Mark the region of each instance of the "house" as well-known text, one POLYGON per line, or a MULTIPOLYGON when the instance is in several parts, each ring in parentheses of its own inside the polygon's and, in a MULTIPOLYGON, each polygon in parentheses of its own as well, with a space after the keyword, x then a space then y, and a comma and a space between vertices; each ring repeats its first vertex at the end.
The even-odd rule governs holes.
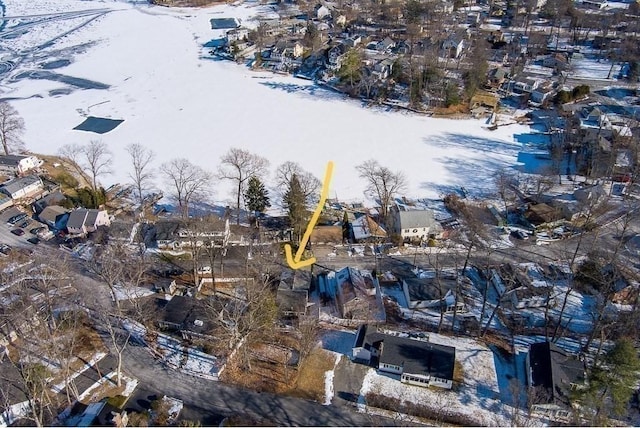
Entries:
POLYGON ((55 205, 59 205, 66 200, 66 196, 59 191, 54 191, 39 199, 32 204, 33 209, 36 215, 40 213, 48 206, 55 205))
POLYGON ((442 231, 441 227, 430 210, 408 210, 403 206, 394 206, 391 210, 391 221, 393 233, 399 235, 405 240, 418 239, 423 240, 427 239, 431 236, 438 236, 442 231))
POLYGON ((43 223, 55 230, 63 230, 67 227, 67 223, 69 216, 69 210, 61 206, 57 205, 47 206, 38 216, 38 219, 43 223))
POLYGON ((431 271, 429 272, 423 272, 419 278, 402 278, 402 287, 403 293, 410 309, 433 309, 440 312, 451 313, 456 312, 460 313, 466 311, 464 302, 460 298, 456 303, 455 291, 462 281, 470 285, 470 280, 464 276, 460 276, 455 272, 445 271, 439 272, 431 271))
POLYGON ((452 58, 459 58, 463 52, 464 46, 464 41, 466 37, 466 31, 458 31, 446 38, 442 44, 442 48, 444 52, 445 56, 452 58))
POLYGON ((331 13, 330 9, 325 5, 319 4, 314 7, 314 11, 317 19, 321 20, 326 17, 330 17, 331 13))
POLYGON ((550 418, 568 422, 572 410, 571 391, 579 388, 585 383, 586 375, 584 362, 560 348, 555 344, 547 341, 530 344, 526 362, 526 367, 529 386, 532 391, 529 395, 532 401, 532 411, 550 418))
POLYGON ((220 309, 209 303, 218 302, 214 300, 207 302, 192 297, 176 295, 166 303, 161 317, 157 322, 159 327, 163 329, 179 332, 184 339, 194 338, 211 338, 210 334, 213 328, 211 317, 220 309))
POLYGON ((301 43, 295 41, 283 40, 279 40, 274 46, 271 51, 270 59, 275 60, 281 61, 286 58, 291 58, 296 59, 302 56, 304 49, 301 43))
POLYGON ((372 74, 381 80, 385 80, 391 75, 393 71, 394 59, 392 58, 385 58, 376 62, 373 67, 372 74))
POLYGON ((387 37, 380 41, 376 44, 376 50, 380 51, 381 52, 390 53, 391 51, 395 46, 395 41, 389 37, 387 37))
POLYGON ((556 53, 545 56, 542 61, 542 65, 545 67, 551 68, 559 70, 564 70, 568 68, 569 63, 568 58, 565 54, 561 53, 556 53))
POLYGON ((347 267, 335 272, 330 272, 326 277, 318 278, 319 288, 321 293, 335 298, 339 317, 357 324, 364 322, 384 322, 386 318, 381 292, 377 279, 368 271, 347 267))
POLYGON ((488 79, 491 86, 498 87, 504 83, 508 75, 508 73, 505 69, 501 68, 494 68, 489 71, 488 75, 488 79))
POLYGON ((383 239, 387 237, 386 231, 367 214, 356 217, 350 221, 350 224, 354 240, 357 241, 383 239))
POLYGON ((537 269, 533 268, 529 265, 518 265, 506 264, 499 267, 494 273, 494 275, 499 275, 502 283, 507 289, 501 294, 506 306, 510 306, 513 309, 521 309, 543 307, 549 303, 554 305, 556 297, 553 286, 542 278, 537 269), (536 276, 540 276, 539 281, 533 281, 532 277, 536 276))
POLYGON ((328 68, 335 71, 341 68, 343 59, 347 49, 344 44, 340 43, 330 48, 327 52, 328 68))
POLYGON ((351 48, 355 47, 361 43, 362 42, 362 38, 361 36, 356 34, 349 37, 344 40, 343 44, 348 47, 351 48))
POLYGON ((353 359, 368 364, 376 364, 378 371, 399 375, 402 383, 426 387, 435 386, 447 389, 452 389, 455 363, 455 348, 448 346, 381 333, 375 327, 364 324, 359 327, 352 350, 353 359))
POLYGON ((43 163, 43 161, 34 156, 26 155, 2 155, 0 158, 0 173, 13 176, 19 176, 23 175, 29 171, 40 167, 43 163))
POLYGON ((531 91, 530 103, 531 103, 535 106, 539 106, 543 104, 548 101, 550 101, 555 92, 555 90, 552 82, 546 81, 538 85, 535 89, 531 91))
POLYGON ((607 116, 599 106, 589 106, 583 108, 580 112, 579 119, 581 128, 608 128, 610 124, 609 124, 607 116))
POLYGON ((585 8, 598 10, 606 8, 608 5, 608 1, 606 0, 582 0, 582 4, 585 8))
POLYGON ((44 184, 40 177, 36 175, 30 175, 13 179, 4 183, 0 187, 0 192, 1 192, 9 196, 14 200, 34 197, 35 196, 41 194, 44 190, 44 184))
POLYGON ((70 212, 67 222, 67 227, 69 234, 75 234, 84 235, 88 233, 93 232, 100 226, 110 226, 110 220, 106 210, 80 208, 70 212))
POLYGON ((243 41, 247 39, 248 38, 249 30, 248 29, 243 27, 238 27, 240 28, 235 28, 231 29, 226 32, 226 36, 227 40, 229 43, 234 42, 243 41))
POLYGON ((306 315, 309 304, 309 291, 311 284, 311 276, 308 271, 288 269, 282 272, 278 288, 276 292, 276 301, 281 313, 286 317, 298 317, 306 315))
POLYGON ((538 88, 538 86, 542 83, 541 79, 530 78, 528 77, 520 78, 514 82, 513 87, 514 92, 519 93, 531 93, 538 88))
POLYGON ((8 196, 1 193, 0 194, 0 211, 1 211, 12 206, 13 206, 13 200, 8 196))
POLYGON ((174 221, 159 221, 150 227, 144 235, 144 242, 147 247, 156 247, 160 249, 176 249, 178 245, 177 236, 178 229, 180 228, 180 222, 174 221))

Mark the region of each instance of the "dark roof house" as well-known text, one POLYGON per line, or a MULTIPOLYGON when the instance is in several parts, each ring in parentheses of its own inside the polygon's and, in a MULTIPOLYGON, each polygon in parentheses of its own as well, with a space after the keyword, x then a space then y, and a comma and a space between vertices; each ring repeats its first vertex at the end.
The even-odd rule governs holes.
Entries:
POLYGON ((585 383, 586 375, 584 362, 579 360, 576 356, 570 354, 555 344, 547 341, 531 344, 527 360, 528 371, 530 386, 536 390, 533 395, 533 410, 551 417, 560 418, 568 418, 571 410, 571 391, 579 387, 585 383))
POLYGON ((401 382, 421 386, 436 386, 448 389, 452 388, 455 365, 455 348, 422 340, 417 340, 379 332, 376 327, 365 324, 358 329, 353 348, 353 360, 375 365, 381 371, 400 375, 401 382))

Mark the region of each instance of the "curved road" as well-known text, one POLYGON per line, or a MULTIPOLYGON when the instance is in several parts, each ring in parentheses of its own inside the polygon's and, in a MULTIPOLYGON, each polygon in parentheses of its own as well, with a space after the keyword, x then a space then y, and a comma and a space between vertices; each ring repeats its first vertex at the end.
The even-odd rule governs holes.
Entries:
POLYGON ((359 413, 353 408, 346 406, 325 406, 318 403, 293 397, 256 392, 218 382, 190 376, 168 368, 151 356, 145 347, 129 345, 123 355, 123 366, 125 371, 139 380, 144 389, 179 398, 184 402, 186 408, 197 408, 226 416, 234 414, 248 415, 257 420, 266 419, 275 424, 282 426, 384 426, 395 425, 393 420, 359 413))

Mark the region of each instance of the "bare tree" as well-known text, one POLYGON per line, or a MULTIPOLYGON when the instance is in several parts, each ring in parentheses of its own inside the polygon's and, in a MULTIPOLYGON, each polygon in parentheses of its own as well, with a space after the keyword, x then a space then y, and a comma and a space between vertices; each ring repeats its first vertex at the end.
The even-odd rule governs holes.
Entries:
POLYGON ((102 175, 111 174, 112 155, 105 142, 96 140, 92 140, 89 145, 82 148, 82 152, 85 170, 87 170, 91 178, 92 189, 97 191, 97 178, 102 175))
POLYGON ((138 143, 134 143, 127 146, 126 149, 131 158, 132 166, 132 171, 129 176, 133 181, 137 194, 138 200, 142 208, 143 200, 143 192, 149 189, 149 187, 154 174, 151 164, 155 157, 155 153, 153 151, 138 143))
POLYGON ((80 145, 73 143, 69 143, 60 147, 58 151, 58 155, 72 168, 73 168, 83 182, 84 181, 89 182, 87 175, 82 167, 81 163, 82 163, 81 157, 82 153, 82 149, 80 145))
POLYGON ((237 224, 240 224, 241 197, 244 192, 245 183, 253 176, 260 178, 266 173, 269 163, 267 159, 243 149, 235 148, 231 148, 221 159, 221 164, 219 174, 220 178, 232 180, 236 182, 236 196, 237 224))
POLYGON ((355 167, 359 173, 360 177, 364 179, 367 185, 366 191, 378 199, 381 206, 381 219, 386 225, 389 207, 395 195, 405 189, 407 183, 406 178, 401 171, 392 171, 388 168, 380 165, 376 160, 371 159, 355 167))
POLYGON ((304 170, 297 162, 287 161, 280 165, 276 171, 276 184, 281 193, 279 197, 283 197, 286 190, 290 187, 292 178, 295 175, 300 185, 305 197, 306 202, 308 206, 315 204, 318 199, 322 183, 319 179, 309 172, 304 170))
POLYGON ((72 143, 62 146, 59 150, 59 154, 68 161, 71 165, 82 178, 88 181, 93 191, 97 190, 97 178, 102 175, 111 174, 112 155, 105 142, 93 140, 88 145, 84 146, 72 143))
POLYGON ((200 196, 208 186, 211 180, 211 174, 198 166, 194 165, 189 160, 179 157, 161 165, 160 170, 167 179, 167 180, 173 187, 174 193, 173 195, 177 200, 181 214, 183 218, 188 218, 189 214, 189 203, 196 197, 200 196))
POLYGON ((16 109, 7 102, 5 101, 0 102, 0 140, 5 156, 24 148, 24 144, 20 138, 25 129, 24 120, 19 115, 16 109))

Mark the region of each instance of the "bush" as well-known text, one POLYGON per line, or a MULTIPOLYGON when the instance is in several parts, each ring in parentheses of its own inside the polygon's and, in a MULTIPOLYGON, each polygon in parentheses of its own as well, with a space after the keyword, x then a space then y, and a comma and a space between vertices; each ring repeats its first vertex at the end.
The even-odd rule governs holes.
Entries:
POLYGON ((66 171, 62 171, 54 177, 56 181, 58 181, 61 186, 67 188, 74 189, 78 187, 79 183, 75 177, 66 171))
POLYGON ((584 96, 589 94, 590 92, 590 87, 587 85, 577 85, 572 91, 573 100, 584 96))
POLYGON ((572 91, 568 91, 562 90, 557 93, 555 99, 555 104, 564 104, 587 95, 590 93, 590 87, 587 85, 579 85, 574 87, 572 91))

